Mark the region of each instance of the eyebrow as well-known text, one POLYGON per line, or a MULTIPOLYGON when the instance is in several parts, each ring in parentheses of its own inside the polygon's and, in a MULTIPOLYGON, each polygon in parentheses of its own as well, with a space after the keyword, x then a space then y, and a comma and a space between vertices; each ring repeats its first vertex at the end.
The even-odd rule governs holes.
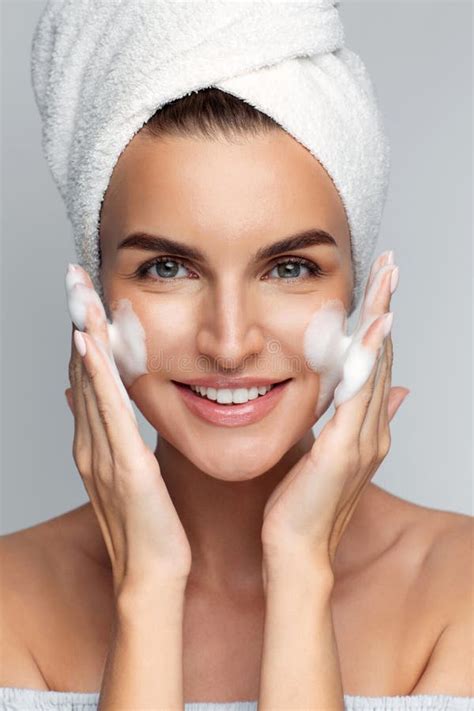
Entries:
MULTIPOLYGON (((168 252, 180 257, 203 262, 206 261, 206 254, 199 249, 162 235, 153 235, 143 232, 133 232, 126 237, 118 244, 118 249, 140 249, 149 251, 168 252)), ((270 258, 287 251, 322 245, 330 245, 338 249, 337 241, 326 231, 316 228, 312 228, 288 236, 278 241, 258 249, 254 255, 256 261, 270 258)))

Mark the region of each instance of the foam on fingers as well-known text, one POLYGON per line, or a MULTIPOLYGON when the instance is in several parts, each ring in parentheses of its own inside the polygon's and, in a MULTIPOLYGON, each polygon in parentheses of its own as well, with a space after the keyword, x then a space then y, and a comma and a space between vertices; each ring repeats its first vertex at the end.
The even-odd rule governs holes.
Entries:
POLYGON ((124 384, 128 387, 139 377, 148 372, 147 365, 146 338, 145 331, 129 299, 119 299, 116 306, 112 311, 113 321, 108 321, 102 301, 93 287, 90 279, 85 271, 77 265, 69 264, 66 274, 65 281, 68 308, 71 319, 79 331, 86 332, 86 322, 90 316, 90 309, 96 309, 107 330, 108 344, 102 342, 100 338, 101 328, 97 333, 87 332, 106 356, 113 376, 128 406, 135 417, 132 405, 124 384))
POLYGON ((344 303, 338 299, 328 300, 319 307, 306 327, 304 337, 304 355, 309 367, 320 375, 320 387, 315 412, 317 419, 325 411, 333 396, 336 407, 356 394, 368 379, 374 366, 377 355, 377 343, 387 336, 392 325, 393 313, 384 313, 384 319, 380 319, 386 299, 388 305, 390 298, 380 294, 380 286, 386 272, 394 268, 389 251, 378 258, 374 264, 358 324, 352 335, 346 333, 347 321, 344 303), (379 326, 372 328, 373 323, 379 319, 379 326), (370 338, 365 337, 370 329, 370 338))

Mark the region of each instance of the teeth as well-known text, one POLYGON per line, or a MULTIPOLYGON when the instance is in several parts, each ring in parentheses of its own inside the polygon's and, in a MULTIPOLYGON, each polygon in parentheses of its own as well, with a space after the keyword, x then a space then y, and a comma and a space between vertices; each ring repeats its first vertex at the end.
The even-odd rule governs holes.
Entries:
POLYGON ((216 401, 220 404, 242 404, 247 402, 267 393, 273 387, 272 385, 264 386, 257 386, 249 388, 227 389, 215 389, 217 388, 190 385, 191 389, 210 400, 216 401))

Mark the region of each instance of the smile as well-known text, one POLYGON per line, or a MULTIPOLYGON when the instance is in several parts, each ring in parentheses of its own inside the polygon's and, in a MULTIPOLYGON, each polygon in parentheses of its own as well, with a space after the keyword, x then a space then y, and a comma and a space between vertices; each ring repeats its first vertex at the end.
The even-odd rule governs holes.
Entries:
POLYGON ((247 388, 217 388, 200 386, 171 381, 178 391, 188 409, 194 414, 211 423, 223 426, 241 426, 259 421, 275 407, 286 390, 291 378, 283 381, 268 385, 254 386, 247 388))

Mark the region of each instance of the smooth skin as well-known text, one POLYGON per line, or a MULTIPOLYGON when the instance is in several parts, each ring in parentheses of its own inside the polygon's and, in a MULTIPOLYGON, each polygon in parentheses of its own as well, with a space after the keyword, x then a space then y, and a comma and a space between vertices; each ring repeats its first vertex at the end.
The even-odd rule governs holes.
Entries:
MULTIPOLYGON (((313 445, 314 407, 319 393, 319 375, 301 367, 304 329, 319 304, 336 297, 349 309, 353 285, 349 234, 343 206, 329 176, 309 152, 282 131, 235 141, 174 137, 157 140, 138 132, 119 158, 106 193, 101 215, 102 281, 108 306, 120 298, 129 298, 145 330, 151 369, 128 388, 130 397, 159 436, 155 451, 160 473, 191 547, 192 561, 185 592, 183 680, 185 700, 220 701, 258 698, 267 601, 262 578, 264 558, 262 530, 265 507, 276 489, 313 445), (171 382, 203 373, 196 365, 204 359, 216 373, 293 378, 280 405, 262 421, 246 428, 216 428, 188 413, 171 382), (174 251, 151 252, 140 248, 119 249, 125 236, 136 230, 165 235, 204 252, 204 260, 181 260, 171 281, 151 266, 146 281, 133 276, 136 269, 158 255, 178 259, 174 251), (256 250, 309 226, 323 229, 335 237, 336 247, 321 245, 286 251, 274 259, 254 260, 256 250), (304 257, 324 269, 324 276, 312 278, 304 267, 289 281, 275 267, 290 256, 304 257), (268 343, 279 344, 276 354, 269 351, 268 343)), ((469 694, 472 683, 466 660, 472 656, 472 586, 470 578, 472 527, 470 516, 426 509, 396 497, 368 481, 344 530, 335 529, 338 544, 333 562, 334 582, 330 597, 344 688, 348 694, 373 695, 420 693, 469 694)), ((95 691, 101 686, 103 657, 110 650, 109 623, 115 604, 114 576, 109 549, 91 502, 32 528, 4 537, 0 550, 6 593, 3 606, 2 685, 95 691)), ((293 522, 291 500, 278 514, 278 532, 293 522)), ((271 600, 288 621, 290 613, 277 589, 271 600)), ((127 621, 144 619, 139 610, 151 605, 137 601, 127 621)), ((295 596, 301 575, 286 576, 295 596)), ((297 619, 280 630, 283 636, 299 629, 297 619)), ((161 488, 159 502, 171 513, 170 502, 161 488)), ((316 612, 319 619, 327 619, 326 602, 316 612)), ((182 607, 171 610, 172 620, 181 620, 182 607)), ((314 600, 324 600, 325 593, 314 587, 314 600)), ((140 621, 134 639, 139 638, 146 624, 140 621)), ((155 596, 167 606, 171 595, 155 596)), ((351 501, 350 485, 341 503, 351 501)), ((130 645, 131 654, 139 654, 139 645, 130 645)), ((152 613, 164 617, 163 606, 152 613)), ((122 541, 124 526, 116 526, 122 541)))

